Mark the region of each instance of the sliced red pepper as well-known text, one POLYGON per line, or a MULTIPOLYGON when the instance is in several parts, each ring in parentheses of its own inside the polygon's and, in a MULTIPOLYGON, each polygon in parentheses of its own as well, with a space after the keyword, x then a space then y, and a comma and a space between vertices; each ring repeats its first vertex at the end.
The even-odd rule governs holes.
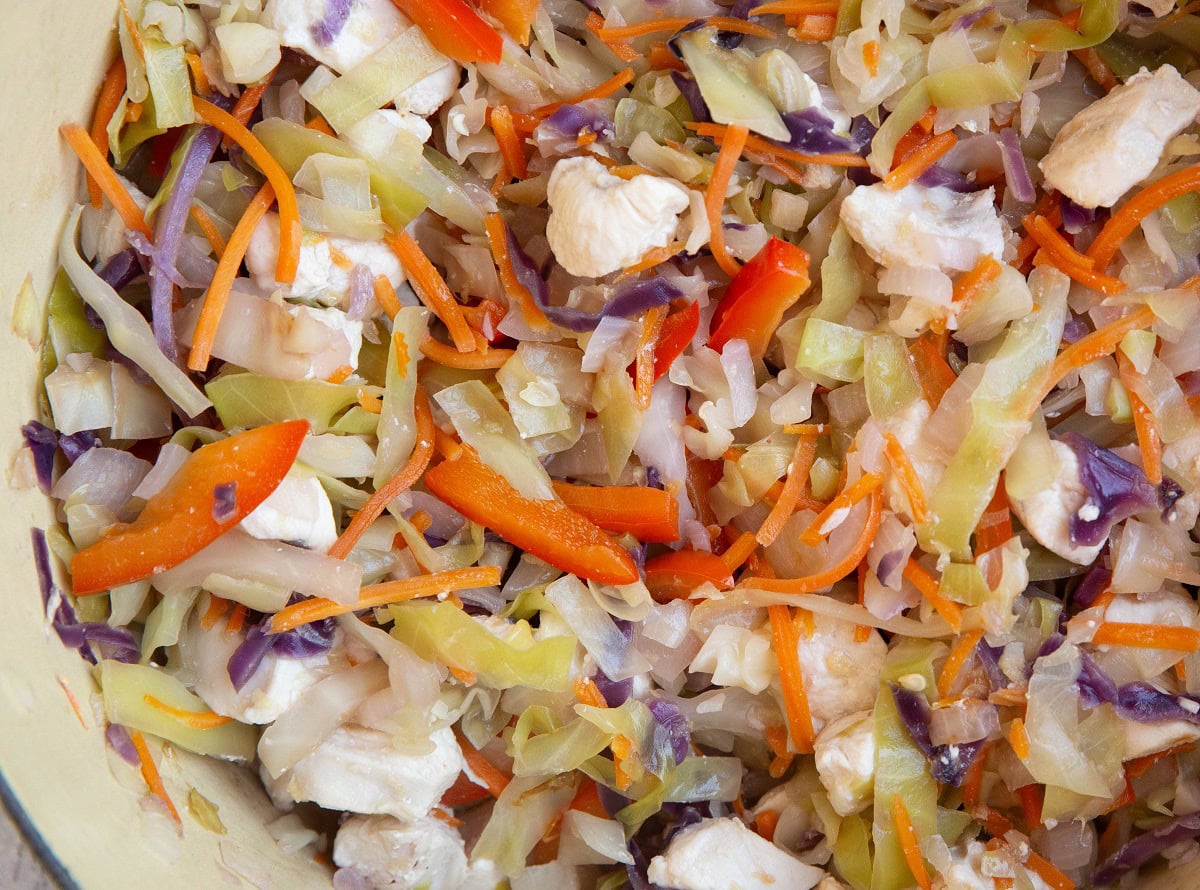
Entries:
POLYGON ((649 561, 645 565, 646 584, 653 598, 660 603, 687 597, 697 586, 709 581, 719 589, 726 589, 732 586, 734 581, 731 571, 719 556, 701 551, 682 550, 670 552, 649 561))
POLYGON ((499 62, 502 55, 503 41, 499 33, 462 0, 391 0, 394 4, 418 26, 438 51, 462 63, 499 62))
POLYGON ((678 500, 665 490, 639 486, 580 486, 559 482, 553 482, 555 491, 566 505, 611 534, 629 533, 642 542, 672 542, 680 539, 678 523, 678 500))
POLYGON ((424 482, 429 491, 472 521, 491 529, 502 538, 558 568, 581 577, 608 584, 629 584, 639 579, 638 570, 630 554, 618 545, 595 524, 560 501, 543 501, 524 497, 502 476, 481 461, 474 449, 463 445, 458 452, 426 472, 424 482))
POLYGON ((147 169, 152 176, 160 179, 165 176, 171 156, 185 131, 184 127, 177 127, 166 131, 153 140, 147 169))
POLYGON ((530 41, 530 32, 541 0, 479 0, 480 9, 499 21, 513 38, 523 46, 528 46, 530 41))
POLYGON ((668 316, 664 321, 655 349, 653 379, 656 381, 668 372, 675 359, 679 357, 691 342, 699 327, 700 313, 698 303, 692 302, 682 309, 668 316))
POLYGON ((771 238, 758 254, 740 269, 721 299, 713 318, 709 346, 719 352, 730 339, 743 339, 747 341, 751 355, 758 359, 764 355, 785 311, 793 305, 810 285, 808 254, 800 248, 777 238, 771 238))
POLYGON ((464 773, 460 773, 453 785, 442 795, 439 803, 443 806, 462 806, 475 803, 490 798, 491 794, 487 788, 475 783, 464 773))
POLYGON ((309 427, 308 421, 294 420, 249 430, 204 446, 192 454, 163 489, 149 500, 133 523, 114 525, 94 544, 77 553, 70 564, 75 595, 92 594, 157 574, 186 560, 238 524, 276 489, 291 467, 309 427), (217 507, 217 487, 234 485, 224 510, 217 507))

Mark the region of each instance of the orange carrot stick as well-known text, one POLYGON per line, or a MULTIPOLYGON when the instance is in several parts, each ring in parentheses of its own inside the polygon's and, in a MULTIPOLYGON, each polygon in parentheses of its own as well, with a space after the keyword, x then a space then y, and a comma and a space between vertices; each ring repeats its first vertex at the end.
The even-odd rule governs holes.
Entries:
POLYGON ((586 486, 553 481, 554 491, 566 505, 608 532, 616 534, 628 533, 644 542, 670 542, 679 540, 678 515, 678 499, 668 491, 642 486, 586 486))
POLYGON ((802 755, 813 751, 814 731, 798 653, 799 636, 789 608, 783 605, 769 605, 768 610, 774 651, 778 664, 788 726, 793 745, 802 755))
POLYGON ((796 444, 783 488, 773 507, 759 529, 757 535, 757 542, 765 547, 773 543, 778 536, 787 520, 791 517, 807 484, 810 471, 816 456, 816 439, 819 427, 808 426, 804 429, 811 432, 802 433, 796 444))
POLYGON ((269 181, 264 183, 249 204, 235 228, 218 263, 217 269, 203 299, 203 304, 198 318, 188 359, 188 369, 201 372, 206 371, 222 315, 255 229, 277 197, 269 181))
POLYGON ((704 26, 716 27, 720 30, 767 38, 775 37, 775 33, 768 28, 741 19, 724 16, 713 16, 703 19, 681 16, 650 20, 632 25, 611 27, 605 25, 597 31, 597 35, 606 43, 616 40, 628 40, 654 33, 677 31, 697 21, 703 21, 704 26))
POLYGON ((998 278, 1002 269, 1002 264, 986 253, 971 270, 965 273, 954 283, 952 300, 958 306, 960 311, 965 310, 976 299, 983 288, 998 278))
POLYGON ((1024 864, 1029 870, 1034 872, 1047 884, 1054 890, 1074 890, 1075 884, 1065 875, 1051 863, 1035 852, 1030 851, 1024 864))
POLYGON ((899 189, 913 182, 929 169, 957 143, 957 138, 951 130, 944 133, 931 136, 904 160, 885 176, 884 183, 889 189, 899 189))
POLYGON ((125 227, 152 239, 154 234, 146 222, 142 210, 134 201, 128 191, 86 130, 78 124, 71 123, 62 126, 59 131, 81 161, 89 175, 120 216, 125 227))
POLYGON ((742 566, 758 546, 756 536, 750 532, 744 532, 719 556, 732 573, 742 566))
POLYGON ((666 313, 666 306, 660 305, 647 310, 643 315, 642 326, 636 353, 635 370, 635 389, 637 405, 643 412, 650 407, 651 392, 654 381, 655 351, 666 313))
POLYGON ((968 658, 973 654, 983 636, 983 630, 975 630, 960 637, 953 648, 942 669, 937 680, 939 695, 943 698, 947 697, 955 679, 961 671, 968 658))
POLYGON ((418 385, 414 400, 416 436, 413 452, 406 463, 396 474, 373 493, 328 551, 330 557, 343 560, 350 552, 366 530, 383 512, 392 501, 419 481, 430 461, 433 453, 434 427, 430 404, 424 388, 418 385))
POLYGON ((511 306, 514 302, 521 309, 525 322, 536 329, 543 330, 550 328, 550 323, 530 292, 517 278, 508 247, 507 228, 499 212, 488 215, 485 219, 485 226, 491 251, 497 264, 500 279, 511 306))
POLYGON ((888 432, 885 436, 885 455, 904 491, 909 502, 910 511, 914 521, 920 524, 925 522, 927 518, 926 502, 920 479, 904 448, 894 434, 888 432))
POLYGON ((575 104, 592 99, 607 98, 633 81, 635 75, 633 69, 626 68, 609 79, 596 87, 581 93, 572 98, 538 107, 530 115, 535 120, 540 120, 551 115, 560 108, 567 104, 575 104))
POLYGON ((953 385, 957 378, 942 352, 936 346, 932 337, 928 335, 922 335, 909 343, 909 352, 913 359, 923 394, 932 407, 936 408, 948 389, 953 385))
POLYGON ((519 180, 527 177, 528 171, 524 150, 514 125, 512 113, 507 106, 502 105, 491 108, 490 120, 508 176, 519 180))
POLYGON ((829 533, 824 527, 840 511, 846 510, 877 489, 883 483, 883 477, 878 474, 867 473, 861 477, 835 497, 818 515, 800 535, 800 541, 809 546, 816 546, 829 533))
POLYGON ((462 353, 428 336, 420 344, 421 353, 433 361, 444 366, 470 370, 493 369, 502 367, 516 352, 512 349, 492 349, 462 353))
POLYGON ((1136 194, 1113 213, 1086 253, 1094 262, 1097 269, 1106 269, 1124 241, 1140 224, 1144 218, 1174 198, 1200 189, 1200 165, 1195 165, 1158 180, 1136 194))
POLYGON ((1135 648, 1154 648, 1189 652, 1200 649, 1200 630, 1191 627, 1117 622, 1104 622, 1097 629, 1092 640, 1093 645, 1117 645, 1135 648))
POLYGON ((1144 382, 1144 376, 1139 373, 1125 354, 1118 351, 1117 360, 1120 380, 1125 386, 1130 401, 1135 429, 1143 464, 1143 468, 1150 482, 1156 485, 1162 482, 1162 463, 1163 445, 1159 428, 1151 411, 1138 394, 1139 384, 1144 382))
POLYGON ((201 229, 213 250, 214 254, 219 261, 223 255, 227 245, 225 240, 220 233, 211 217, 201 205, 193 203, 189 212, 193 219, 201 229))
POLYGON ((958 604, 941 596, 937 582, 915 559, 910 557, 903 571, 903 576, 916 586, 921 593, 934 607, 956 633, 960 631, 962 619, 962 610, 958 604))
POLYGON ((171 817, 177 824, 181 824, 181 819, 166 790, 152 756, 141 732, 136 730, 130 730, 130 737, 138 757, 142 774, 152 793, 162 801, 171 817))
POLYGON ((190 728, 202 730, 216 728, 232 722, 233 718, 215 713, 211 710, 197 712, 174 707, 147 693, 142 697, 146 704, 166 714, 185 726, 190 728))
POLYGON ((1011 722, 1008 736, 1010 744, 1018 757, 1023 760, 1027 759, 1030 754, 1030 742, 1022 718, 1018 717, 1011 722))
POLYGON ((235 117, 203 98, 193 96, 193 104, 197 118, 207 124, 215 127, 238 144, 265 175, 277 198, 280 220, 280 249, 275 273, 277 281, 285 284, 294 282, 298 267, 302 230, 295 190, 290 178, 257 138, 235 117))
POLYGON ((454 732, 467 766, 473 775, 483 781, 489 792, 497 799, 512 780, 503 772, 483 756, 465 737, 457 727, 454 732))
POLYGON ((710 248, 717 263, 731 278, 737 274, 740 264, 728 252, 725 245, 722 220, 722 214, 726 198, 726 193, 732 177, 734 168, 745 145, 748 132, 747 128, 739 125, 729 126, 720 148, 705 194, 705 207, 710 229, 710 248))
POLYGON ((455 347, 459 352, 466 353, 475 352, 476 344, 456 299, 432 263, 409 233, 402 228, 385 236, 384 240, 403 265, 418 296, 427 307, 437 315, 446 326, 455 347))
MULTIPOLYGON (((90 133, 92 141, 103 157, 108 156, 108 126, 126 89, 126 67, 122 56, 118 54, 108 70, 97 101, 90 133)), ((89 173, 87 179, 87 185, 90 201, 94 208, 101 209, 103 194, 97 182, 89 173)))
POLYGON ((897 794, 893 797, 892 810, 894 826, 898 836, 906 863, 921 890, 931 890, 932 884, 920 851, 920 845, 910 816, 901 795, 897 794))

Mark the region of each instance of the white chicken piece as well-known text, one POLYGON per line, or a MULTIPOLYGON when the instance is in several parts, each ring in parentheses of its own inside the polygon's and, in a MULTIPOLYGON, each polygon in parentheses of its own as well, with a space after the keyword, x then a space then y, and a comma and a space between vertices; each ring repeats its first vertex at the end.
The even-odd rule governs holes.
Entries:
POLYGON ((561 160, 554 167, 548 182, 548 200, 551 210, 546 233, 555 258, 570 274, 583 277, 600 277, 635 263, 650 249, 667 245, 675 234, 679 215, 689 207, 688 190, 673 180, 644 174, 627 181, 611 174, 593 157, 574 157, 561 160))
POLYGON ((671 841, 665 853, 651 859, 647 876, 652 883, 681 890, 752 890, 765 889, 810 890, 826 875, 823 870, 806 864, 752 831, 735 817, 707 820, 680 831, 671 841))
POLYGON ((1089 504, 1090 497, 1080 478, 1079 462, 1070 445, 1052 439, 1049 443, 1057 464, 1052 483, 1031 491, 1017 490, 1010 483, 1006 489, 1013 511, 1033 537, 1043 546, 1063 558, 1080 565, 1088 565, 1094 561, 1104 544, 1089 546, 1072 543, 1070 532, 1070 517, 1077 514, 1087 517, 1089 508, 1096 511, 1095 504, 1089 504))
POLYGON ((775 672, 775 661, 771 648, 770 631, 763 626, 756 630, 723 624, 715 626, 687 669, 692 672, 710 673, 714 684, 720 686, 738 686, 757 696, 768 687, 775 672))
POLYGON ((460 67, 447 59, 447 63, 428 74, 404 90, 394 101, 396 109, 401 112, 427 117, 433 114, 454 95, 458 88, 462 72, 460 67))
POLYGON ((295 279, 290 285, 276 281, 275 274, 279 251, 279 218, 277 213, 268 213, 253 232, 246 254, 246 265, 256 285, 268 294, 279 290, 286 299, 314 300, 328 306, 348 306, 352 273, 355 266, 361 264, 367 267, 372 277, 384 275, 395 288, 405 281, 405 272, 395 254, 382 242, 368 241, 306 232, 301 243, 299 261, 295 279))
POLYGON ((872 711, 864 711, 841 718, 826 725, 816 738, 814 746, 815 764, 820 779, 828 793, 830 804, 839 815, 846 816, 860 812, 872 802, 876 749, 872 711))
POLYGON ((336 21, 328 16, 328 10, 334 5, 325 0, 269 0, 260 18, 260 23, 276 30, 282 45, 298 50, 339 73, 349 70, 382 47, 408 27, 411 23, 390 0, 355 0, 348 4, 349 12, 338 29, 336 21))
POLYGON ((264 540, 278 540, 296 544, 319 553, 326 553, 338 537, 330 498, 317 477, 290 472, 273 492, 241 521, 241 528, 253 537, 264 540))
POLYGON ((801 634, 798 651, 814 728, 819 732, 826 724, 848 715, 873 708, 878 693, 880 672, 887 652, 887 645, 877 631, 872 630, 863 643, 855 640, 856 625, 848 621, 817 613, 813 615, 814 631, 809 639, 801 634))
MULTIPOLYGON (((985 845, 978 841, 969 841, 965 848, 953 848, 949 864, 940 871, 940 887, 944 890, 994 890, 995 883, 992 877, 983 875, 983 857, 986 851, 985 845)), ((1050 890, 1049 885, 1031 870, 1026 870, 1025 874, 1034 890, 1050 890)))
POLYGON ((961 194, 944 187, 926 187, 915 183, 896 190, 878 184, 856 187, 844 200, 840 209, 840 218, 850 235, 877 262, 885 266, 902 265, 964 271, 971 269, 984 254, 1001 259, 1005 243, 1003 226, 994 206, 994 190, 990 188, 970 194, 961 194))
POLYGON ((423 817, 453 783, 464 765, 460 748, 449 727, 431 732, 432 751, 423 755, 409 755, 395 748, 390 734, 359 726, 345 725, 335 730, 285 775, 284 791, 295 801, 312 801, 327 809, 369 814, 387 814, 402 820, 413 820, 423 817))
POLYGON ((178 644, 183 665, 195 691, 215 713, 249 724, 270 724, 296 702, 314 685, 334 672, 347 666, 339 631, 329 652, 305 658, 281 657, 268 651, 259 667, 241 690, 235 690, 229 676, 228 661, 243 640, 242 636, 225 633, 225 623, 220 621, 207 630, 202 627, 198 616, 194 614, 181 632, 178 644))
POLYGON ((408 822, 385 816, 352 816, 341 825, 334 840, 333 861, 337 866, 351 870, 372 888, 400 890, 490 890, 501 880, 492 863, 485 860, 468 864, 463 840, 454 828, 440 820, 430 817, 408 822))
POLYGON ((1200 92, 1185 80, 1172 65, 1164 65, 1152 73, 1144 69, 1100 99, 1088 105, 1059 130, 1049 151, 1039 164, 1048 184, 1084 207, 1112 206, 1130 189, 1152 173, 1167 143, 1193 122, 1200 111, 1200 92))

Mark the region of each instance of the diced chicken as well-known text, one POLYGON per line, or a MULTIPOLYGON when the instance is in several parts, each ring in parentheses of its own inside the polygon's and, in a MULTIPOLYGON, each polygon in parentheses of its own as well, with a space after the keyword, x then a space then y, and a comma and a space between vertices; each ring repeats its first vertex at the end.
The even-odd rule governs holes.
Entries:
POLYGON ((345 140, 368 157, 377 158, 385 156, 390 150, 397 136, 402 133, 413 136, 424 144, 432 136, 432 128, 423 117, 411 112, 403 112, 392 109, 382 109, 370 113, 345 132, 345 140))
POLYGON ((302 241, 296 278, 290 285, 276 281, 275 273, 279 250, 279 219, 276 213, 268 213, 256 229, 247 248, 246 265, 255 283, 266 293, 278 291, 287 299, 314 300, 328 306, 347 306, 354 266, 361 264, 367 267, 373 277, 383 275, 397 288, 405 279, 404 270, 394 253, 383 243, 338 237, 306 232, 302 241))
POLYGON ((242 529, 255 538, 266 540, 279 540, 295 544, 324 554, 338 538, 331 501, 317 477, 289 473, 271 494, 241 522, 242 529))
POLYGON ((433 114, 454 95, 458 88, 462 72, 459 66, 447 60, 447 63, 419 80, 396 97, 394 103, 397 110, 425 117, 433 114))
POLYGON ((1080 480, 1079 463, 1074 451, 1065 443, 1051 439, 1050 446, 1058 465, 1051 484, 1031 492, 1017 492, 1010 484, 1007 491, 1013 511, 1033 537, 1043 546, 1065 559, 1081 565, 1087 565, 1094 561, 1104 544, 1088 546, 1073 543, 1070 533, 1070 517, 1077 514, 1085 518, 1096 518, 1089 513, 1099 508, 1089 502, 1089 493, 1080 480))
POLYGON ((402 820, 411 820, 423 817, 454 782, 463 766, 461 751, 450 728, 437 729, 429 737, 435 748, 425 755, 409 755, 395 748, 390 734, 347 724, 337 729, 286 774, 285 791, 295 801, 312 801, 327 809, 369 814, 387 814, 402 820))
POLYGON ((822 870, 805 864, 749 829, 738 818, 708 819, 675 835, 665 853, 652 859, 647 873, 651 883, 680 890, 782 890, 810 890, 826 875, 822 870))
POLYGON ((759 694, 768 687, 775 671, 769 631, 762 627, 756 631, 731 625, 716 625, 689 666, 688 671, 712 674, 712 683, 721 686, 738 686, 753 694, 759 694))
POLYGON ((667 245, 675 234, 679 215, 689 207, 688 191, 675 181, 660 177, 644 175, 625 180, 610 174, 595 158, 575 157, 561 160, 553 167, 548 184, 548 200, 551 210, 546 233, 556 259, 572 276, 599 277, 636 263, 650 249, 667 245))
POLYGON ((830 804, 839 815, 846 816, 861 811, 872 802, 876 745, 874 735, 873 711, 865 711, 841 718, 826 725, 815 740, 815 763, 818 774, 829 795, 830 804))
POLYGON ((814 631, 810 638, 800 637, 799 656, 814 728, 819 731, 828 723, 850 714, 871 709, 874 705, 879 687, 879 676, 887 651, 887 645, 877 631, 872 630, 862 643, 855 640, 856 626, 850 622, 817 613, 813 615, 814 631))
MULTIPOLYGON (((941 890, 994 890, 995 884, 993 877, 983 875, 983 860, 986 850, 985 845, 978 841, 970 841, 965 848, 952 848, 949 864, 940 870, 940 882, 935 882, 935 887, 940 886, 941 890)), ((1035 890, 1050 890, 1049 885, 1031 870, 1026 870, 1025 876, 1035 890)))
POLYGON ((1059 130, 1049 151, 1039 164, 1047 183, 1077 203, 1089 208, 1114 205, 1125 193, 1152 173, 1167 143, 1192 123, 1200 109, 1200 92, 1185 80, 1172 65, 1164 65, 1152 73, 1144 69, 1100 99, 1088 105, 1059 130))
POLYGON ((1001 259, 1005 243, 1003 226, 994 206, 994 190, 990 188, 970 194, 961 194, 944 187, 929 187, 913 184, 895 191, 880 183, 855 188, 842 203, 839 216, 853 239, 860 244, 875 261, 885 266, 902 265, 964 271, 972 268, 983 254, 1001 259))
POLYGON ((337 866, 351 871, 370 888, 393 888, 397 890, 465 890, 475 888, 491 890, 500 879, 488 860, 468 864, 463 840, 455 829, 439 819, 428 817, 406 823, 389 816, 353 816, 341 825, 334 841, 333 860, 337 866))
POLYGON ((241 635, 225 633, 225 622, 219 622, 208 630, 203 629, 198 616, 193 615, 180 634, 179 647, 183 665, 193 688, 214 712, 251 724, 269 724, 294 704, 316 683, 348 664, 338 642, 328 653, 304 658, 280 657, 268 651, 259 667, 240 691, 235 690, 229 677, 228 661, 244 639, 241 635))
MULTIPOLYGON (((85 204, 81 219, 81 245, 86 255, 93 257, 98 266, 130 246, 127 236, 127 229, 121 217, 109 202, 105 201, 99 210, 92 208, 90 204, 85 204)), ((133 183, 118 174, 118 178, 137 206, 144 211, 151 199, 139 190, 133 183)))
POLYGON ((398 35, 412 23, 389 0, 357 0, 348 4, 350 11, 339 29, 328 16, 328 10, 336 5, 325 0, 269 0, 259 22, 276 30, 283 45, 303 52, 319 62, 340 73, 354 67, 398 35))

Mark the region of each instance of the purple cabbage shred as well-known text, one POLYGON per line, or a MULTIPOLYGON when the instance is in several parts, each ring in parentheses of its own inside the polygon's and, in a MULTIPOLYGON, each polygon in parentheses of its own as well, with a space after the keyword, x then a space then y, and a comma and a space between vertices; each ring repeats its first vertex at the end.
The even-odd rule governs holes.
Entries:
POLYGON ((1079 462, 1080 480, 1089 494, 1089 504, 1095 505, 1099 514, 1093 519, 1084 519, 1078 512, 1070 516, 1070 535, 1072 543, 1078 546, 1095 546, 1104 541, 1115 524, 1145 510, 1162 506, 1158 488, 1149 481, 1142 470, 1109 450, 1099 446, 1077 433, 1067 432, 1060 436, 1059 440, 1071 447, 1079 462))
POLYGON ((612 680, 601 670, 597 670, 593 680, 609 708, 614 708, 618 707, 628 700, 632 692, 633 680, 629 678, 619 681, 612 680))
POLYGON ((1105 591, 1111 582, 1112 574, 1111 570, 1103 565, 1098 560, 1080 582, 1072 595, 1072 602, 1081 610, 1090 608, 1101 593, 1105 591))
POLYGON ((935 164, 921 174, 917 180, 919 184, 928 188, 943 187, 958 193, 972 193, 978 191, 982 188, 964 174, 935 164))
MULTIPOLYGON (((735 0, 734 4, 725 12, 728 17, 749 21, 751 10, 760 5, 760 0, 735 0)), ((717 44, 724 49, 730 50, 735 49, 741 45, 746 35, 737 32, 727 31, 718 31, 716 38, 717 44)))
POLYGON ((108 259, 97 271, 97 275, 116 291, 121 290, 144 273, 137 251, 131 247, 121 251, 108 259))
POLYGON ((110 723, 105 730, 105 738, 108 745, 124 760, 128 763, 135 766, 139 764, 140 760, 129 733, 124 725, 110 723))
POLYGON ((21 428, 26 445, 31 451, 39 487, 45 493, 49 492, 52 482, 55 458, 58 446, 58 435, 54 430, 36 421, 30 421, 21 428))
POLYGON ((338 37, 345 25, 351 11, 353 0, 326 0, 325 7, 325 12, 322 18, 310 26, 310 33, 313 39, 321 47, 329 46, 338 37))
POLYGON ((59 447, 69 463, 72 464, 87 451, 101 445, 101 440, 94 431, 81 431, 70 435, 61 437, 59 441, 59 447))
POLYGON ((587 133, 595 134, 599 142, 610 142, 615 136, 615 124, 608 117, 581 104, 564 104, 542 122, 564 136, 574 138, 587 133))
MULTIPOLYGON (((268 633, 270 618, 266 617, 249 627, 244 640, 231 656, 227 665, 228 674, 235 690, 240 691, 253 676, 268 653, 281 657, 296 658, 307 658, 326 653, 332 647, 337 626, 335 618, 327 618, 277 634, 268 633)), ((293 594, 292 603, 298 599, 293 594)))
POLYGON ((706 102, 702 95, 698 84, 693 78, 682 72, 671 70, 671 79, 684 98, 688 105, 690 113, 694 121, 702 123, 711 121, 711 115, 706 102))
POLYGON ((984 747, 985 739, 949 745, 932 745, 929 728, 931 716, 930 704, 924 695, 910 691, 896 685, 891 685, 892 691, 899 715, 913 742, 930 763, 932 777, 939 782, 960 788, 968 769, 984 747))
POLYGON ((1105 886, 1115 883, 1127 874, 1136 870, 1168 848, 1183 841, 1200 836, 1200 813, 1191 813, 1166 822, 1129 841, 1099 865, 1092 879, 1093 886, 1105 886))
POLYGON ((237 483, 233 482, 217 484, 213 490, 212 518, 219 523, 224 523, 233 517, 237 510, 237 483))
POLYGON ((1074 343, 1081 339, 1089 333, 1089 328, 1086 322, 1082 317, 1072 314, 1065 324, 1062 339, 1069 344, 1074 343))
POLYGON ((690 729, 687 719, 675 704, 667 700, 654 698, 645 702, 655 719, 654 742, 654 751, 668 750, 672 753, 676 766, 686 759, 690 749, 690 729))
POLYGON ((993 9, 992 5, 988 5, 980 9, 956 19, 949 30, 952 33, 972 28, 975 24, 993 9))
POLYGON ((1088 226, 1096 222, 1099 212, 1097 208, 1085 208, 1065 196, 1060 196, 1060 207, 1064 230, 1068 233, 1074 235, 1080 233, 1088 226))
POLYGON ((792 150, 811 155, 817 155, 857 151, 860 148, 851 137, 840 135, 834 132, 834 122, 827 114, 816 108, 808 108, 801 111, 784 113, 782 118, 790 133, 789 141, 780 144, 792 150))
POLYGON ((133 635, 127 628, 111 626, 103 622, 71 623, 56 620, 53 626, 63 644, 68 647, 82 650, 90 644, 103 645, 107 657, 126 663, 138 662, 140 655, 140 648, 133 635))

